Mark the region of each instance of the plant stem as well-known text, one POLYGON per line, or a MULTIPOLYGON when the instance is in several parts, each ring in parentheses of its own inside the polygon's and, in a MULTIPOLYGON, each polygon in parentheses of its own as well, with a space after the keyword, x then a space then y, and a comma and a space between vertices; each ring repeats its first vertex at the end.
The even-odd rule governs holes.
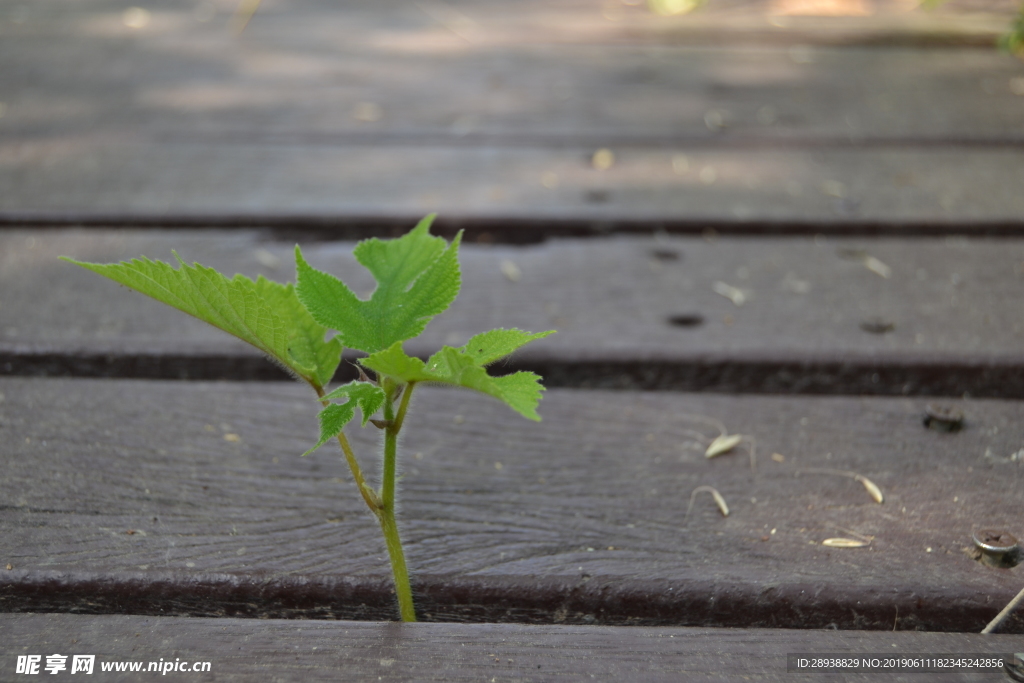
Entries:
POLYGON ((412 622, 416 620, 408 571, 395 517, 395 490, 397 447, 397 438, 412 391, 413 385, 409 384, 402 399, 398 415, 396 419, 391 396, 385 401, 384 408, 385 421, 388 425, 385 430, 385 441, 382 486, 380 497, 380 507, 377 513, 388 550, 393 572, 400 613, 402 621, 412 622))
MULTIPOLYGON (((373 513, 377 515, 380 507, 380 501, 369 486, 367 485, 363 476, 357 460, 344 432, 340 432, 337 437, 341 448, 352 473, 358 489, 364 500, 373 513)), ((325 394, 322 388, 314 385, 314 388, 321 400, 325 394)), ((325 408, 329 405, 329 401, 320 401, 325 408)))
POLYGON ((401 430, 413 390, 416 384, 415 382, 409 382, 402 397, 398 413, 397 414, 394 425, 396 434, 401 430))

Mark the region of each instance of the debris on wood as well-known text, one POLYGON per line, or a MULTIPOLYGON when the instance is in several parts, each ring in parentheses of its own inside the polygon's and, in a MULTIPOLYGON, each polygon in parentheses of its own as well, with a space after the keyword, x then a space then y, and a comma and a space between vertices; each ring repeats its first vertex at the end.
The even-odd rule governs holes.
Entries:
POLYGON ((1010 614, 1017 607, 1024 602, 1024 588, 997 614, 997 615, 980 633, 985 634, 992 633, 1010 614))
POLYGON ((882 492, 879 487, 870 480, 860 475, 853 477, 862 484, 876 502, 880 504, 884 502, 884 497, 882 492))
POLYGON ((862 484, 874 501, 880 504, 884 502, 884 496, 881 490, 876 484, 866 477, 858 473, 851 471, 830 469, 826 468, 803 468, 795 471, 797 475, 804 473, 827 474, 850 477, 856 480, 862 484))
POLYGON ((892 273, 892 268, 879 259, 870 255, 865 250, 842 247, 837 250, 838 255, 843 258, 860 262, 867 269, 886 279, 890 278, 892 273))
POLYGON ((597 170, 602 171, 610 169, 614 165, 615 159, 615 154, 609 149, 603 148, 596 151, 593 155, 591 161, 592 167, 597 170))
POLYGON ((726 517, 729 515, 729 508, 723 496, 714 487, 703 485, 697 487, 692 491, 686 515, 686 519, 688 519, 693 506, 696 495, 702 492, 706 492, 711 494, 723 516, 726 517))
POLYGON ((708 447, 705 452, 705 457, 710 458, 729 452, 731 450, 743 440, 742 435, 725 435, 724 434, 715 438, 708 447))
POLYGON ((857 548, 866 547, 869 543, 861 540, 846 538, 837 537, 833 538, 829 538, 822 541, 822 545, 835 548, 857 548))
POLYGON ((742 306, 747 300, 747 294, 745 291, 727 284, 721 281, 716 281, 713 285, 713 290, 718 294, 727 298, 737 306, 742 306))
POLYGON ((511 282, 517 282, 521 279, 522 274, 520 269, 515 262, 509 259, 503 259, 500 263, 500 269, 503 275, 511 282))

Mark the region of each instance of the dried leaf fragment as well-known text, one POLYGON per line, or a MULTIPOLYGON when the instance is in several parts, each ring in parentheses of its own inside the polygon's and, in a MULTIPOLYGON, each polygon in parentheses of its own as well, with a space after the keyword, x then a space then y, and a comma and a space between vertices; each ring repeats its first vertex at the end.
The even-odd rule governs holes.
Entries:
POLYGON ((840 538, 829 538, 822 541, 822 545, 835 548, 855 548, 866 547, 869 543, 861 540, 846 538, 840 538))
POLYGON ((803 468, 795 471, 797 475, 804 473, 828 474, 849 477, 861 483, 865 488, 874 501, 880 504, 884 502, 884 496, 880 488, 870 480, 862 475, 852 471, 831 469, 827 468, 803 468))
POLYGON ((884 502, 884 497, 882 492, 879 487, 870 480, 861 475, 858 475, 854 478, 862 484, 876 502, 880 504, 884 502))
POLYGON ((714 488, 710 486, 703 485, 697 487, 692 491, 686 515, 688 517, 692 509, 696 495, 702 492, 707 492, 711 494, 723 516, 726 517, 729 515, 729 508, 723 496, 714 488))
POLYGON ((891 267, 877 258, 870 255, 864 250, 845 247, 838 248, 838 255, 843 258, 860 262, 867 269, 886 279, 890 278, 892 272, 891 267))
POLYGON ((615 164, 615 156, 611 149, 603 148, 596 151, 592 156, 591 163, 593 168, 600 171, 604 171, 609 169, 615 164))
POLYGON ((722 434, 713 440, 706 450, 705 455, 708 459, 728 452, 742 441, 743 436, 735 434, 733 435, 722 434))
POLYGON ((522 276, 522 272, 515 262, 509 259, 503 259, 500 263, 500 269, 503 275, 511 282, 518 282, 522 276))
POLYGON ((737 306, 741 306, 747 301, 747 296, 744 291, 721 281, 716 281, 713 285, 713 291, 727 298, 737 306))
POLYGON ((890 278, 891 274, 891 268, 885 263, 873 256, 867 256, 863 261, 863 265, 869 270, 886 279, 890 278))

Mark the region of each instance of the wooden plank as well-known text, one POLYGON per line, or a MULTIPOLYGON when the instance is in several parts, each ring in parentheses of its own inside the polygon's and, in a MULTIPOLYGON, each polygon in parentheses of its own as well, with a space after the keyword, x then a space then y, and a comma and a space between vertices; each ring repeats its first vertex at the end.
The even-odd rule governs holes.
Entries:
MULTIPOLYGON (((424 620, 674 625, 979 631, 1020 589, 1020 571, 985 567, 963 552, 977 529, 1002 528, 1019 537, 1023 496, 1020 403, 986 400, 957 401, 967 417, 963 431, 942 434, 921 425, 925 400, 902 399, 739 397, 550 389, 540 409, 545 421, 525 429, 505 408, 468 393, 419 389, 406 434, 401 518, 419 607, 424 620), (697 414, 722 420, 730 432, 756 436, 760 463, 755 476, 743 451, 708 460, 688 430, 715 431, 686 417, 697 414), (810 467, 857 471, 883 489, 885 502, 878 505, 854 479, 811 472, 810 467), (702 484, 717 487, 732 510, 725 519, 705 494, 686 517, 691 491, 702 484), (823 539, 860 535, 873 539, 865 549, 826 548, 823 539)), ((2 610, 179 615, 381 619, 394 615, 383 546, 338 457, 328 451, 300 459, 315 433, 315 400, 296 384, 0 379, 4 472, 0 485, 0 557, 2 610)), ((376 431, 351 431, 356 453, 373 472, 376 431)), ((1020 613, 1004 625, 1005 632, 1024 632, 1020 613)))
POLYGON ((865 232, 870 231, 1007 232, 1020 235, 1024 201, 1018 190, 1023 156, 1013 149, 966 152, 962 149, 789 151, 711 151, 686 154, 693 169, 683 176, 673 173, 672 152, 614 148, 620 162, 609 172, 594 171, 588 163, 593 150, 389 147, 297 147, 289 145, 111 144, 85 139, 51 141, 5 141, 0 155, 20 160, 0 168, 5 224, 109 224, 133 226, 143 222, 172 225, 209 223, 328 226, 355 217, 401 224, 433 211, 464 221, 501 222, 514 229, 517 224, 569 222, 569 230, 591 232, 588 223, 614 232, 637 226, 648 232, 662 224, 690 233, 710 226, 723 232, 865 232), (558 179, 554 190, 542 185, 550 172, 558 179))
MULTIPOLYGON (((335 35, 310 38, 290 24, 274 24, 277 31, 249 44, 181 30, 168 35, 136 36, 124 28, 115 62, 108 56, 110 39, 86 29, 5 36, 0 58, 21 67, 5 71, 3 133, 7 140, 79 147, 90 144, 146 143, 215 145, 226 148, 256 143, 272 146, 324 147, 438 146, 508 148, 556 146, 591 152, 599 147, 686 148, 925 146, 1001 147, 1022 145, 1021 62, 994 50, 879 48, 698 48, 683 46, 468 46, 443 51, 431 46, 337 46, 335 35)), ((322 32, 331 32, 338 21, 326 20, 322 32)))
MULTIPOLYGON (((263 7, 264 16, 241 41, 227 37, 220 22, 198 23, 190 8, 154 7, 150 26, 136 30, 123 25, 120 7, 66 8, 63 3, 28 12, 41 18, 0 27, 4 115, 0 132, 0 219, 50 222, 123 220, 320 220, 350 216, 406 218, 429 209, 469 218, 711 222, 740 227, 748 223, 935 224, 1011 223, 1019 229, 1023 209, 1019 192, 1023 117, 1020 61, 991 50, 848 49, 800 46, 734 49, 667 44, 578 45, 466 42, 425 9, 389 5, 378 14, 318 4, 263 7), (591 168, 591 155, 602 147, 616 152, 618 162, 605 172, 591 168), (686 154, 686 167, 671 160, 686 154)), ((595 15, 595 7, 504 9, 497 2, 483 11, 524 15, 537 24, 574 25, 551 20, 564 14, 595 15)))
MULTIPOLYGON (((209 673, 176 674, 197 681, 336 681, 340 675, 349 680, 413 681, 554 680, 577 681, 642 679, 646 681, 787 681, 794 676, 787 672, 787 652, 912 654, 926 652, 938 654, 981 653, 1010 654, 1019 648, 1019 637, 1007 635, 759 630, 747 629, 644 628, 489 624, 400 624, 396 623, 261 621, 234 619, 185 619, 126 616, 34 615, 0 615, 0 632, 7 647, 0 657, 4 673, 16 670, 16 654, 26 652, 45 655, 96 653, 94 671, 106 680, 139 680, 122 674, 100 672, 101 663, 128 661, 163 661, 211 662, 209 673)), ((928 681, 993 680, 994 672, 977 673, 928 673, 928 681)), ((903 682, 921 681, 921 673, 883 673, 886 681, 903 682)), ((853 681, 868 675, 836 674, 853 681)))
MULTIPOLYGON (((851 393, 1024 397, 1024 366, 1018 345, 1024 322, 1017 313, 1024 242, 1018 239, 688 238, 663 236, 650 238, 618 237, 601 240, 556 240, 529 246, 473 244, 463 247, 464 290, 454 306, 406 348, 425 356, 444 344, 462 345, 473 333, 500 326, 532 330, 557 329, 559 334, 530 346, 514 358, 517 366, 541 369, 554 385, 762 392, 851 393), (746 299, 741 307, 715 290, 716 282, 741 289, 746 299), (521 279, 510 281, 502 266, 517 268, 521 279)), ((279 375, 255 350, 207 325, 56 259, 61 255, 107 263, 142 256, 171 259, 171 250, 224 271, 287 281, 294 279, 290 236, 251 231, 187 231, 11 230, 0 234, 0 373, 262 379, 279 375)), ((307 258, 317 266, 340 275, 362 294, 373 288, 372 279, 351 257, 352 243, 306 243, 307 258)))
MULTIPOLYGON (((659 16, 649 12, 643 2, 592 2, 588 0, 525 0, 513 4, 456 0, 410 5, 402 1, 379 2, 370 7, 331 4, 324 0, 264 1, 243 35, 256 41, 284 33, 326 42, 334 31, 334 44, 388 44, 407 49, 411 43, 444 49, 469 44, 657 44, 662 43, 709 44, 772 44, 799 43, 852 45, 991 46, 1015 17, 1019 6, 1012 0, 951 0, 924 12, 900 0, 871 0, 841 3, 740 0, 707 3, 694 12, 673 16, 659 16)), ((124 35, 123 6, 95 0, 67 5, 56 0, 41 0, 10 11, 3 28, 12 34, 73 29, 83 25, 99 34, 124 35)), ((236 4, 224 2, 184 7, 172 2, 148 2, 149 17, 132 22, 138 33, 200 33, 229 38, 236 4)))

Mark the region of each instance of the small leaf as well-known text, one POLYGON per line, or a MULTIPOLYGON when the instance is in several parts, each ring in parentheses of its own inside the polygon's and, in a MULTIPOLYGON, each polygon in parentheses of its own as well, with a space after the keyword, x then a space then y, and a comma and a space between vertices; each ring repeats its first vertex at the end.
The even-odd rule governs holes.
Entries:
MULTIPOLYGON (((529 372, 519 372, 504 376, 491 377, 481 363, 494 359, 498 349, 508 349, 511 343, 507 340, 498 344, 501 334, 491 338, 495 343, 481 347, 469 345, 459 348, 446 346, 436 353, 425 363, 419 359, 408 356, 401 347, 401 342, 361 360, 361 364, 382 375, 390 377, 402 383, 417 382, 437 382, 470 388, 495 397, 528 419, 537 421, 541 419, 536 410, 543 389, 536 374, 529 372), (476 349, 482 362, 473 354, 476 349)), ((516 330, 514 337, 523 343, 547 334, 534 335, 516 330)), ((485 338, 488 333, 473 338, 485 338)), ((505 329, 496 332, 510 332, 505 329)))
POLYGON ((318 419, 320 426, 320 438, 317 444, 303 454, 304 457, 315 451, 331 439, 337 436, 354 416, 356 404, 353 400, 343 404, 330 404, 318 413, 318 419))
POLYGON ((386 399, 386 394, 382 389, 371 383, 358 381, 353 381, 336 389, 324 396, 322 400, 332 400, 340 398, 347 398, 349 403, 353 403, 358 406, 362 414, 362 426, 366 425, 369 420, 383 405, 386 399))
POLYGON ((292 286, 273 282, 261 277, 255 282, 241 274, 229 279, 214 269, 197 264, 188 265, 175 253, 180 266, 177 270, 167 263, 143 258, 112 264, 95 264, 76 261, 66 257, 62 259, 93 271, 158 300, 219 328, 251 344, 290 371, 319 389, 328 383, 340 360, 341 346, 337 340, 324 341, 327 329, 317 323, 301 305, 292 286))
POLYGON ((458 255, 461 232, 447 248, 445 239, 428 234, 434 216, 430 215, 422 220, 411 232, 400 238, 391 240, 370 239, 359 243, 354 250, 355 258, 372 273, 378 284, 368 301, 361 300, 338 278, 314 268, 305 261, 297 245, 296 253, 298 279, 297 294, 317 322, 338 332, 345 346, 370 353, 376 353, 420 334, 431 319, 448 308, 457 295, 461 285, 458 255))

